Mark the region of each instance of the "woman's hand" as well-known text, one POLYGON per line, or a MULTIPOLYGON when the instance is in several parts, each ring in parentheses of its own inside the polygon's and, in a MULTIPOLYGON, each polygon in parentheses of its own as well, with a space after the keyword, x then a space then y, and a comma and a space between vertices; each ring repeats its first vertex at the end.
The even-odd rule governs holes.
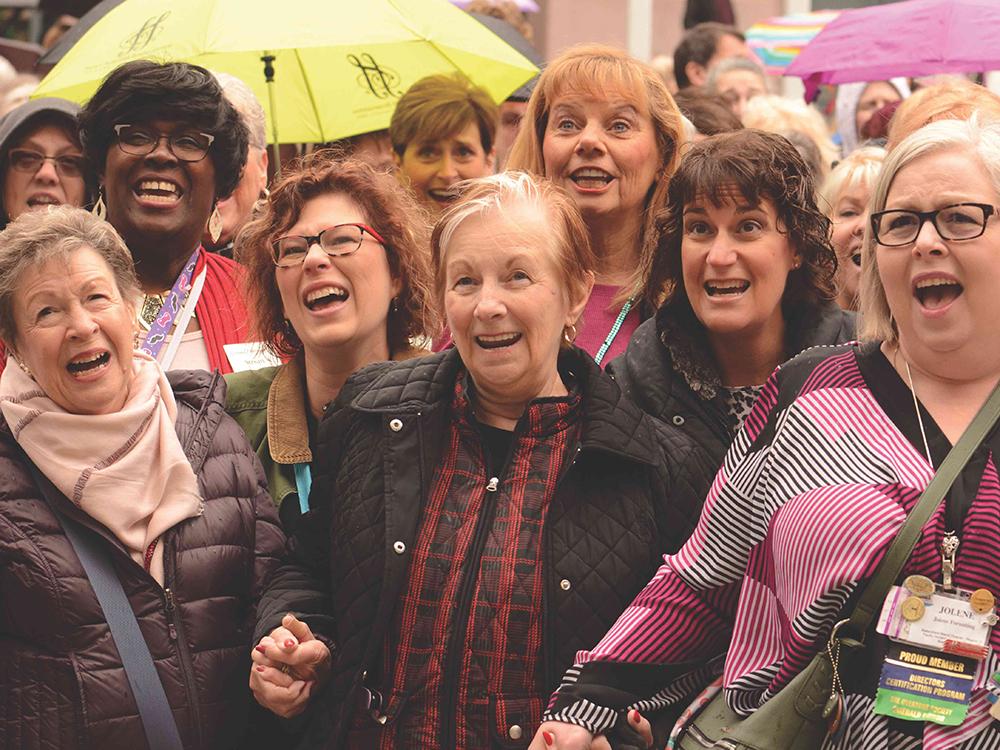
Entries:
MULTIPOLYGON (((528 750, 610 750, 610 744, 604 736, 595 737, 586 729, 572 724, 551 721, 542 723, 528 750)), ((627 720, 630 726, 641 735, 648 748, 654 744, 650 722, 641 716, 638 711, 633 709, 628 712, 627 720)))
POLYGON ((289 718, 297 715, 305 709, 314 689, 329 677, 331 655, 327 646, 313 636, 307 624, 288 614, 282 620, 282 625, 263 638, 252 652, 253 665, 251 669, 249 685, 258 703, 280 717, 289 718))

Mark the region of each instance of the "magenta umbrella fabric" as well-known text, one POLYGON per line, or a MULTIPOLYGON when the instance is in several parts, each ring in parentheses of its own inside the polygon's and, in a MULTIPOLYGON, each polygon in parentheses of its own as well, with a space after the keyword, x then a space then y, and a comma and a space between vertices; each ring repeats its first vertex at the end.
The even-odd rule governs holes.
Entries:
POLYGON ((912 77, 944 73, 965 73, 1000 69, 1000 3, 996 0, 907 0, 902 2, 870 7, 844 10, 812 39, 786 70, 785 75, 802 77, 807 101, 814 99, 821 84, 884 80, 898 76, 912 77))

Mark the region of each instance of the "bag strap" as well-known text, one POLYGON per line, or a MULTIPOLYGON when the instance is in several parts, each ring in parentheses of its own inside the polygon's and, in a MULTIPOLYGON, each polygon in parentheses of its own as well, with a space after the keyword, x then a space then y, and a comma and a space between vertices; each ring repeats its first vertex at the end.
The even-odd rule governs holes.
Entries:
POLYGON ((141 632, 135 615, 103 544, 93 532, 66 515, 58 508, 58 489, 29 461, 34 477, 53 512, 59 520, 85 571, 103 612, 123 664, 126 675, 134 696, 150 750, 184 750, 177 726, 147 644, 141 632))
POLYGON ((1000 382, 986 401, 951 450, 910 512, 861 596, 847 624, 850 632, 863 640, 875 613, 880 610, 886 596, 908 560, 924 526, 940 504, 962 470, 1000 417, 1000 382))

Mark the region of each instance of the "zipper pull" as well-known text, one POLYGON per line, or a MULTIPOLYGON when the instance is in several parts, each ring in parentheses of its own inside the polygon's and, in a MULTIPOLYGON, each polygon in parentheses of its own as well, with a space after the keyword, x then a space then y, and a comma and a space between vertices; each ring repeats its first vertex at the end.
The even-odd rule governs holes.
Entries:
POLYGON ((956 560, 956 555, 960 542, 958 536, 953 532, 946 532, 941 544, 942 562, 942 587, 946 590, 953 590, 953 583, 952 579, 955 568, 956 560))
POLYGON ((497 477, 490 478, 485 491, 492 492, 496 492, 498 487, 499 481, 497 477))
POLYGON ((169 587, 164 590, 165 596, 165 607, 167 612, 173 612, 175 607, 173 593, 169 587))

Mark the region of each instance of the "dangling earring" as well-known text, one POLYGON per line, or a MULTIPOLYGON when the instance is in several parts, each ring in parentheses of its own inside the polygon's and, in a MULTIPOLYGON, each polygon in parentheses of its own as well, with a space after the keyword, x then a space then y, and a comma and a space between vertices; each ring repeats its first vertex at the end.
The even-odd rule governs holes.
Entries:
POLYGON ((33 375, 31 371, 25 363, 18 358, 14 356, 14 360, 20 369, 29 377, 33 379, 33 375))
POLYGON ((214 207, 208 223, 208 231, 213 243, 217 243, 222 233, 223 227, 223 220, 218 208, 218 203, 214 207))
POLYGON ((398 297, 393 297, 391 302, 390 313, 394 314, 398 312, 399 308, 398 303, 398 297))
POLYGON ((107 213, 107 208, 104 199, 104 189, 102 185, 98 190, 98 197, 92 208, 92 213, 100 219, 105 221, 107 213))

